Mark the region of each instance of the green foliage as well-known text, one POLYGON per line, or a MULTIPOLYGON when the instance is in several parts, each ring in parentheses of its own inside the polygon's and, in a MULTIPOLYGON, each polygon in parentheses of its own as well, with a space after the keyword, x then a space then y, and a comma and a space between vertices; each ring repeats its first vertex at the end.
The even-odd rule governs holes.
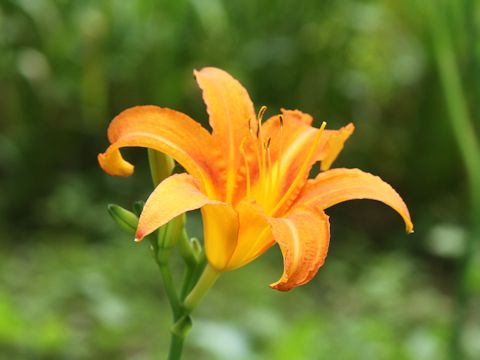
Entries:
MULTIPOLYGON (((146 152, 130 150, 125 154, 137 165, 134 177, 126 179, 110 178, 99 170, 95 155, 105 149, 107 124, 120 111, 133 105, 154 104, 179 109, 206 124, 206 112, 192 78, 191 69, 209 65, 225 68, 246 85, 257 105, 267 104, 269 116, 281 107, 302 109, 333 128, 353 121, 357 130, 336 165, 361 168, 380 175, 401 192, 410 208, 416 227, 416 235, 405 237, 400 221, 380 205, 360 202, 332 209, 332 242, 327 263, 312 283, 286 295, 274 292, 265 287, 281 274, 281 263, 276 249, 245 268, 224 275, 199 309, 186 350, 186 359, 445 359, 456 290, 457 261, 465 248, 468 188, 447 118, 444 98, 437 75, 434 48, 418 1, 391 0, 293 1, 147 0, 34 0, 0 0, 0 355, 10 359, 151 359, 165 354, 168 341, 168 304, 159 284, 159 276, 145 244, 137 245, 114 227, 104 205, 121 198, 126 209, 137 199, 145 199, 151 187, 146 152)), ((452 35, 460 75, 473 118, 478 120, 480 92, 480 48, 476 39, 480 24, 478 0, 448 1, 452 35)), ((462 342, 470 359, 479 358, 480 259, 476 255, 466 274, 472 296, 462 342)), ((198 217, 189 218, 190 235, 202 237, 198 217)))

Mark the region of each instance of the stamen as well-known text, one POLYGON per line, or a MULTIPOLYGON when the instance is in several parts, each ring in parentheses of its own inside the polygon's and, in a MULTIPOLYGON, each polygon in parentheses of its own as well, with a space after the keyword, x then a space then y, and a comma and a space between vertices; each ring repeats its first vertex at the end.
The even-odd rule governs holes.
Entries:
POLYGON ((264 115, 267 108, 266 106, 262 106, 259 111, 257 117, 258 121, 257 136, 258 141, 259 139, 260 152, 261 150, 260 157, 260 175, 261 173, 260 179, 264 179, 264 178, 266 171, 266 167, 265 150, 263 137, 262 126, 263 115, 264 115))
POLYGON ((240 145, 240 152, 243 158, 245 166, 246 176, 246 192, 248 197, 252 196, 251 195, 251 182, 249 165, 244 146, 247 139, 247 137, 244 137, 240 145))
POLYGON ((267 140, 267 142, 265 144, 265 149, 268 150, 270 146, 271 138, 270 136, 267 140))
POLYGON ((266 155, 267 167, 264 192, 265 196, 264 197, 265 201, 270 198, 270 194, 273 186, 272 165, 270 146, 271 138, 269 137, 265 145, 266 155))
POLYGON ((326 126, 326 122, 323 122, 317 133, 313 142, 306 157, 299 170, 293 182, 272 211, 269 214, 274 215, 277 211, 281 209, 281 208, 288 199, 295 189, 299 182, 303 177, 308 165, 310 162, 321 139, 321 136, 326 126))
MULTIPOLYGON (((278 189, 279 181, 281 178, 283 157, 284 139, 283 140, 284 134, 284 128, 283 130, 284 123, 284 119, 282 115, 278 116, 280 126, 278 132, 276 132, 276 137, 278 144, 277 152, 275 155, 275 160, 273 166, 271 166, 269 186, 271 191, 278 193, 278 189)), ((278 194, 273 196, 276 199, 278 194)), ((272 206, 275 204, 271 204, 272 206)), ((269 202, 272 203, 272 201, 269 202)))
POLYGON ((280 128, 279 141, 279 151, 277 157, 276 180, 280 178, 280 174, 282 163, 283 153, 283 149, 284 143, 283 145, 284 120, 283 115, 279 115, 280 128))
POLYGON ((264 113, 266 112, 267 108, 264 104, 260 109, 257 116, 259 123, 261 123, 263 118, 264 113))

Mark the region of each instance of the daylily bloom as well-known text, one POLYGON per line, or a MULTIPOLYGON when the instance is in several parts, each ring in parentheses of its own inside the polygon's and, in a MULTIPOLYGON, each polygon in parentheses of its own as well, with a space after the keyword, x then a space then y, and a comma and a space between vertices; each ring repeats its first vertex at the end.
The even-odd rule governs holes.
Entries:
POLYGON ((265 107, 261 108, 257 117, 248 94, 241 84, 227 73, 217 68, 204 68, 194 73, 206 103, 212 132, 210 133, 185 114, 170 109, 153 106, 141 106, 128 109, 114 118, 107 131, 110 144, 106 152, 97 156, 101 167, 111 175, 127 176, 133 173, 133 166, 122 158, 119 149, 123 147, 146 147, 168 154, 184 167, 186 173, 172 175, 159 184, 147 200, 136 233, 136 240, 140 240, 173 218, 187 211, 201 209, 203 220, 206 255, 210 266, 220 272, 231 270, 249 263, 276 243, 280 246, 284 260, 284 272, 280 279, 269 286, 282 291, 307 283, 324 263, 330 238, 329 219, 324 210, 335 204, 351 199, 373 199, 387 204, 402 216, 408 232, 412 232, 413 227, 407 207, 396 191, 378 177, 357 169, 338 169, 328 170, 354 129, 353 123, 338 130, 325 130, 325 122, 319 129, 312 127, 312 117, 297 110, 284 110, 262 123, 265 107), (311 169, 318 161, 322 171, 315 179, 307 180, 311 169))

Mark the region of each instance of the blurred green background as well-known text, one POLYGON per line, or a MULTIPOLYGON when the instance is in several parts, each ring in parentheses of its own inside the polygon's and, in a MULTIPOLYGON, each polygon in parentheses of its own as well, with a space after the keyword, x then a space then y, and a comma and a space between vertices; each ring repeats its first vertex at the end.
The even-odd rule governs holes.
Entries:
MULTIPOLYGON (((282 273, 281 253, 275 248, 246 267, 223 276, 198 309, 184 359, 445 359, 451 356, 450 344, 453 332, 457 332, 466 359, 480 359, 480 260, 477 253, 465 268, 465 252, 476 248, 468 247, 470 192, 451 126, 428 21, 415 0, 285 0, 281 1, 203 0, 0 0, 0 359, 155 359, 166 355, 170 311, 146 243, 137 244, 114 226, 105 209, 110 201, 129 207, 135 199, 146 199, 151 188, 145 151, 132 149, 124 152, 138 167, 131 178, 110 178, 99 169, 95 156, 107 147, 106 129, 113 116, 132 105, 155 104, 180 110, 205 123, 207 116, 191 70, 209 65, 223 68, 244 83, 257 107, 268 105, 267 116, 276 113, 280 107, 301 109, 334 129, 353 121, 357 129, 335 166, 357 167, 381 176, 401 193, 412 212, 416 233, 407 237, 400 217, 382 204, 365 201, 352 202, 330 209, 332 236, 329 258, 312 282, 287 294, 270 290, 267 285, 282 273), (464 319, 459 333, 455 323, 459 316, 464 319), (462 285, 468 295, 462 299, 462 285)), ((480 4, 475 0, 449 1, 448 16, 454 52, 471 115, 478 120, 480 98, 478 29, 480 22, 480 4)), ((199 214, 191 214, 190 235, 202 236, 199 214)))

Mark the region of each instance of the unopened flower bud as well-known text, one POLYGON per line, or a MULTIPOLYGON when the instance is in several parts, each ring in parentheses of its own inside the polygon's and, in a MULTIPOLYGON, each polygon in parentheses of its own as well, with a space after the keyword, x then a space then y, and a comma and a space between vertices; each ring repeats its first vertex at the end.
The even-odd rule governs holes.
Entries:
POLYGON ((134 236, 138 223, 138 217, 134 213, 114 204, 108 204, 108 212, 119 227, 128 233, 134 236))
POLYGON ((152 149, 148 149, 148 153, 149 163, 151 171, 152 181, 153 179, 154 186, 157 186, 159 183, 172 174, 174 167, 174 160, 169 156, 165 154, 152 149))

